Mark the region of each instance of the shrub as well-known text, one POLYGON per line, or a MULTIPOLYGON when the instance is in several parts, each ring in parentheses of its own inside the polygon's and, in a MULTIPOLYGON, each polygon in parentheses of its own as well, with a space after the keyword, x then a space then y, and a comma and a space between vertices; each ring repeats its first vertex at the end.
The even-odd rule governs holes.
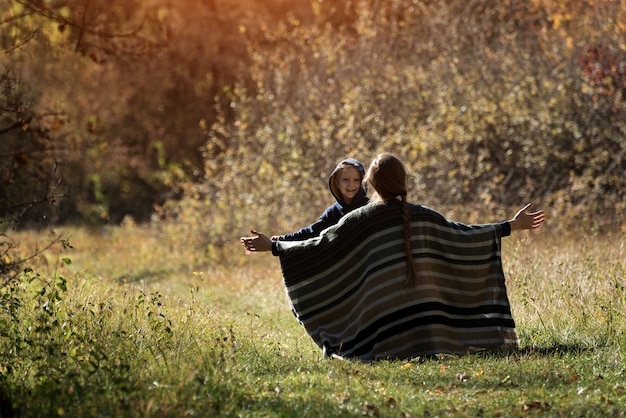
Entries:
POLYGON ((185 200, 169 207, 180 215, 191 204, 195 209, 183 218, 202 230, 199 245, 221 247, 253 225, 269 233, 290 231, 315 219, 329 203, 324 178, 336 162, 350 154, 366 163, 378 152, 389 151, 401 155, 414 175, 412 198, 465 221, 476 221, 490 215, 499 220, 528 200, 550 210, 552 220, 560 218, 566 223, 585 222, 597 228, 621 226, 624 206, 625 134, 622 69, 626 56, 617 46, 625 28, 601 23, 625 12, 623 6, 613 3, 596 10, 604 21, 589 21, 589 4, 573 0, 560 7, 549 1, 499 3, 485 0, 476 0, 464 3, 410 4, 399 1, 388 2, 378 10, 372 10, 367 2, 359 2, 358 17, 350 27, 306 26, 295 20, 265 33, 263 38, 251 41, 253 84, 241 84, 225 92, 230 104, 217 106, 218 121, 206 128, 204 184, 190 187, 185 200), (607 48, 588 49, 599 42, 607 48))

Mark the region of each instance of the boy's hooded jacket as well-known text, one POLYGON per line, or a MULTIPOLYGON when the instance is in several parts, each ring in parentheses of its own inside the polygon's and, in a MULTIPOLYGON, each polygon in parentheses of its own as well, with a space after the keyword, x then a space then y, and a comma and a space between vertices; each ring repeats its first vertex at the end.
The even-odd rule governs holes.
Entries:
POLYGON ((349 205, 343 201, 340 193, 335 184, 334 178, 339 172, 341 168, 350 165, 358 169, 362 178, 365 176, 365 170, 362 164, 357 160, 353 158, 346 158, 338 164, 330 175, 328 180, 329 188, 336 201, 334 204, 327 208, 316 222, 293 233, 282 235, 277 239, 281 241, 299 241, 318 236, 320 232, 329 227, 334 225, 344 216, 355 209, 365 205, 369 202, 366 192, 362 187, 349 205))

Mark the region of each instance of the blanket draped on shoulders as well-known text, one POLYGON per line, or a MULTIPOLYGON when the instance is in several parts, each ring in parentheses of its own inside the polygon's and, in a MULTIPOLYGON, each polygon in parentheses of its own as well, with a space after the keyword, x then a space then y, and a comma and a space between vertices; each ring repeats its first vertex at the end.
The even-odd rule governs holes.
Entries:
POLYGON ((353 212, 317 237, 305 241, 277 243, 285 287, 294 313, 316 344, 328 355, 337 355, 369 361, 381 359, 404 359, 441 353, 462 354, 483 349, 517 348, 518 340, 506 290, 501 258, 502 225, 498 224, 468 225, 447 220, 440 214, 423 206, 410 204, 412 254, 417 265, 418 275, 415 287, 406 287, 406 258, 400 201, 370 204, 353 212))

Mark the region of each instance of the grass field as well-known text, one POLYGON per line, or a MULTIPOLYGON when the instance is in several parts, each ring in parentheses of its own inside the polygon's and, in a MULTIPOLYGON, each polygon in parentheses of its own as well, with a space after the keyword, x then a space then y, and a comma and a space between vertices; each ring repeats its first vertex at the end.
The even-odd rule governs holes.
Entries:
MULTIPOLYGON (((2 290, 0 384, 4 417, 9 415, 8 404, 17 416, 206 417, 332 417, 374 416, 387 417, 484 416, 626 416, 626 239, 623 234, 557 236, 549 228, 505 238, 503 259, 510 299, 521 342, 518 352, 423 358, 406 361, 385 361, 372 364, 325 359, 291 314, 282 285, 278 260, 269 254, 244 255, 236 238, 221 263, 207 262, 187 248, 184 239, 138 227, 131 226, 93 230, 78 229, 57 231, 68 238, 72 248, 54 248, 33 261, 33 271, 26 272, 22 282, 2 290)), ((47 234, 21 233, 17 238, 23 251, 52 239, 47 234)))

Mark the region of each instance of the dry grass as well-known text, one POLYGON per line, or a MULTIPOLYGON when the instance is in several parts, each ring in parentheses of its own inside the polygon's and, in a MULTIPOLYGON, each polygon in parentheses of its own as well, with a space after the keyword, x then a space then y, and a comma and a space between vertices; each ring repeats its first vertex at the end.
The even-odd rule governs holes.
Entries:
MULTIPOLYGON (((140 286, 174 297, 186 296, 193 287, 204 288, 221 307, 239 312, 258 313, 274 313, 288 310, 278 259, 268 254, 245 255, 235 236, 226 252, 229 256, 218 261, 204 259, 192 248, 186 245, 184 237, 173 237, 148 228, 133 225, 127 227, 92 229, 71 228, 54 232, 68 238, 73 248, 62 254, 73 261, 69 266, 59 266, 77 277, 93 278, 112 283, 140 286)), ((618 232, 607 235, 561 234, 545 228, 537 231, 518 233, 503 239, 503 260, 510 300, 518 327, 530 330, 527 337, 534 333, 550 334, 555 339, 568 340, 583 329, 591 327, 595 331, 604 325, 608 326, 622 313, 626 303, 626 236, 618 232)), ((18 234, 22 252, 26 253, 33 248, 45 245, 54 235, 26 232, 18 234)), ((51 250, 37 258, 37 266, 45 274, 53 275, 59 265, 57 252, 51 250)))
MULTIPOLYGON (((518 325, 523 331, 529 345, 537 343, 534 338, 537 334, 552 339, 551 343, 589 343, 612 331, 624 314, 626 306, 626 237, 619 233, 611 235, 553 234, 546 230, 529 233, 524 233, 505 239, 503 246, 503 260, 513 312, 518 325)), ((545 344, 551 341, 540 341, 545 344)))
MULTIPOLYGON (((7 333, 21 344, 20 356, 4 352, 13 368, 0 368, 0 384, 8 388, 23 416, 70 414, 78 416, 294 416, 518 416, 528 414, 559 416, 616 416, 626 399, 624 383, 626 350, 625 240, 623 236, 559 236, 548 229, 518 234, 503 240, 503 258, 510 298, 522 345, 521 351, 503 355, 445 356, 425 361, 382 362, 368 366, 358 362, 321 361, 320 351, 292 317, 282 284, 278 260, 269 254, 245 256, 235 237, 224 260, 208 262, 184 244, 184 238, 136 226, 97 230, 72 229, 58 232, 70 237, 73 248, 61 253, 50 251, 36 260, 42 279, 64 276, 68 290, 56 298, 53 286, 36 289, 36 296, 7 333), (71 265, 62 262, 60 256, 72 259, 71 265)), ((50 237, 24 232, 18 236, 24 251, 50 237)), ((29 298, 16 291, 15 300, 23 303, 29 298)))

